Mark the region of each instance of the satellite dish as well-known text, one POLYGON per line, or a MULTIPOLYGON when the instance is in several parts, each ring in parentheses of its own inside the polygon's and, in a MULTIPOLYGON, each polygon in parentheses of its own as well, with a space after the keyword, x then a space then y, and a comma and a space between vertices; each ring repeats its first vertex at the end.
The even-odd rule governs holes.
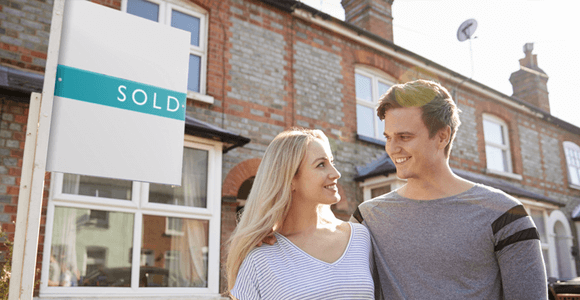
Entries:
POLYGON ((474 19, 468 19, 461 24, 457 32, 457 37, 459 41, 464 41, 471 38, 477 28, 477 21, 474 19))

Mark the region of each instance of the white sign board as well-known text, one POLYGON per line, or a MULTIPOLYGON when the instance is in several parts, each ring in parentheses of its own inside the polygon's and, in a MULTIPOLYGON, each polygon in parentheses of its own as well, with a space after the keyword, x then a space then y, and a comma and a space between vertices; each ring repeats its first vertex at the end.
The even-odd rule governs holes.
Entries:
POLYGON ((66 1, 56 80, 54 101, 47 160, 47 171, 51 171, 177 185, 181 185, 181 176, 185 112, 189 58, 190 33, 86 1, 66 1))

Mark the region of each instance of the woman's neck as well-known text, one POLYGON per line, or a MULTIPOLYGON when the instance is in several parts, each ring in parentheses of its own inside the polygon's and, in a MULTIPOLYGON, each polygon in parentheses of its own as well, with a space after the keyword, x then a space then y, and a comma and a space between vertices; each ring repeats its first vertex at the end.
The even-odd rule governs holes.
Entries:
POLYGON ((326 205, 319 207, 317 206, 301 207, 297 205, 292 205, 284 221, 279 233, 287 237, 294 235, 298 235, 311 233, 319 229, 324 228, 335 227, 343 222, 336 218, 330 209, 330 206, 326 205))

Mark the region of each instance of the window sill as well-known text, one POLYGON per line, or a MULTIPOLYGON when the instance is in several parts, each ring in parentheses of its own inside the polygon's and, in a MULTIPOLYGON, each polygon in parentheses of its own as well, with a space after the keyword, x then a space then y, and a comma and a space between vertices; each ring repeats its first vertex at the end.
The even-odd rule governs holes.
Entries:
POLYGON ((580 185, 573 184, 569 184, 569 188, 580 190, 580 185))
POLYGON ((190 91, 188 91, 187 95, 187 99, 189 99, 201 102, 210 104, 214 104, 214 97, 208 95, 204 95, 196 92, 190 91))
POLYGON ((491 174, 497 175, 521 181, 523 179, 522 175, 513 173, 504 172, 491 169, 486 169, 486 173, 491 174))
POLYGON ((370 137, 357 134, 357 139, 362 141, 377 145, 383 147, 385 147, 386 142, 375 138, 370 137))

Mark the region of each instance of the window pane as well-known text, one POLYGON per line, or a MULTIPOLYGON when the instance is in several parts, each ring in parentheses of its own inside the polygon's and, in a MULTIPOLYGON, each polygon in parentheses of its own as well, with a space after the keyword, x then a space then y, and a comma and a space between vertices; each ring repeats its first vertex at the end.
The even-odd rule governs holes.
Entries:
POLYGON ((191 16, 178 11, 172 10, 171 15, 171 26, 191 32, 191 45, 198 46, 199 48, 200 19, 196 17, 191 16))
POLYGON ((49 270, 49 286, 108 286, 129 287, 131 282, 131 271, 130 252, 133 241, 134 214, 63 207, 55 207, 49 270), (106 219, 107 227, 101 226, 106 219))
POLYGON ((540 235, 540 238, 541 242, 546 243, 548 242, 546 236, 544 217, 543 211, 539 210, 531 209, 530 212, 532 218, 540 235))
POLYGON ((571 183, 576 185, 580 185, 580 169, 572 166, 569 166, 570 172, 570 181, 571 183))
POLYGON ((190 55, 189 63, 188 84, 188 90, 198 92, 200 92, 200 73, 201 61, 201 57, 194 55, 190 55))
POLYGON ((206 207, 207 197, 207 185, 208 163, 208 151, 190 148, 184 148, 182 174, 182 186, 175 186, 150 183, 149 196, 149 202, 192 207, 206 207))
POLYGON ((372 102, 371 78, 359 74, 355 74, 356 90, 356 97, 359 99, 364 100, 370 102, 372 102))
POLYGON ((374 114, 376 121, 377 119, 378 127, 378 136, 376 136, 376 138, 382 140, 386 140, 384 134, 385 124, 384 120, 380 120, 376 114, 374 114))
POLYGON ((155 259, 152 265, 140 265, 140 286, 145 287, 207 287, 208 231, 209 221, 178 218, 169 218, 161 216, 143 215, 142 249, 147 249, 155 259), (182 227, 173 229, 183 233, 179 235, 166 235, 167 221, 168 219, 181 220, 172 224, 178 224, 182 227))
POLYGON ((485 141, 495 143, 501 145, 505 145, 504 140, 502 127, 500 124, 489 121, 484 119, 483 121, 484 131, 485 141))
POLYGON ((108 198, 126 200, 131 200, 132 194, 132 181, 114 179, 88 176, 71 174, 64 174, 62 192, 66 194, 70 194, 108 198))
POLYGON ((379 81, 378 84, 378 94, 379 98, 384 94, 387 92, 390 87, 390 85, 388 85, 379 81))
POLYGON ((507 172, 504 151, 501 149, 494 147, 490 146, 486 146, 486 152, 487 168, 490 169, 496 170, 498 171, 507 172))
POLYGON ((159 5, 148 1, 142 0, 128 0, 127 5, 127 12, 131 14, 139 16, 152 21, 158 22, 159 10, 159 5))
POLYGON ((549 273, 551 273, 550 269, 549 260, 548 250, 547 249, 543 249, 542 252, 545 265, 546 270, 547 272, 547 276, 555 276, 549 273))
POLYGON ((374 137, 374 129, 373 127, 374 113, 373 109, 361 105, 357 105, 357 133, 365 136, 374 137))

